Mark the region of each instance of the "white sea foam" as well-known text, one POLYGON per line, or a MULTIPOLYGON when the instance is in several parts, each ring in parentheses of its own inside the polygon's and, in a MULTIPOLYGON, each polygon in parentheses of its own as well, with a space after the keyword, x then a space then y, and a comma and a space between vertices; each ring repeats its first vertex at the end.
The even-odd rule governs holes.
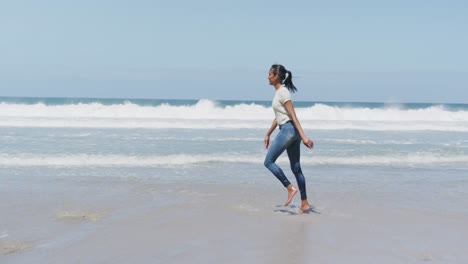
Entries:
MULTIPOLYGON (((182 154, 178 154, 162 156, 157 155, 151 156, 100 155, 89 155, 85 154, 71 155, 42 155, 40 156, 28 154, 15 155, 5 154, 0 154, 0 167, 87 167, 91 166, 96 167, 109 167, 113 166, 132 167, 167 167, 199 165, 217 163, 242 163, 257 164, 262 167, 264 155, 245 155, 232 153, 230 154, 200 154, 196 155, 182 154)), ((468 156, 464 155, 440 155, 428 153, 415 153, 406 155, 375 155, 342 157, 320 156, 305 156, 301 157, 301 164, 310 166, 319 165, 329 166, 338 165, 365 166, 385 166, 408 167, 454 166, 466 168, 468 161, 468 156)), ((283 155, 278 160, 279 163, 288 163, 287 157, 283 155)))
POLYGON ((143 106, 128 102, 123 104, 104 105, 99 103, 56 105, 48 105, 40 103, 30 105, 22 104, 0 103, 0 117, 25 117, 48 118, 151 118, 182 119, 245 119, 249 120, 262 119, 271 119, 271 110, 263 106, 252 104, 240 104, 231 106, 219 107, 215 101, 203 99, 194 105, 176 106, 165 104, 154 106, 143 106))
MULTIPOLYGON (((178 106, 166 104, 155 106, 143 106, 131 103, 108 105, 98 103, 59 105, 47 105, 40 103, 31 105, 23 104, 0 103, 0 126, 5 127, 78 127, 101 128, 163 128, 206 129, 263 128, 269 125, 274 116, 272 110, 268 107, 255 104, 242 104, 222 106, 213 101, 207 100, 201 100, 194 105, 178 106)), ((468 132, 468 111, 450 111, 441 106, 434 106, 422 109, 374 108, 339 107, 317 104, 310 107, 296 108, 297 113, 305 129, 313 129, 339 130, 346 129, 369 130, 420 130, 453 131, 468 132)))
POLYGON ((6 231, 2 231, 0 234, 0 239, 1 239, 5 238, 9 236, 7 232, 6 231))

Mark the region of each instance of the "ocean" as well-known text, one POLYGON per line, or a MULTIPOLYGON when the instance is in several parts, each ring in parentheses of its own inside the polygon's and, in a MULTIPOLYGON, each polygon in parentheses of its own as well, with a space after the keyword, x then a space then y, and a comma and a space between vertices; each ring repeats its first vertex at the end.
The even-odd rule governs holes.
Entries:
MULTIPOLYGON (((25 263, 33 259, 43 263, 60 263, 69 256, 75 257, 71 263, 81 263, 86 247, 66 256, 58 252, 64 249, 70 250, 84 241, 98 241, 92 235, 101 232, 116 222, 163 208, 173 209, 151 219, 165 222, 178 213, 175 209, 182 204, 192 210, 190 217, 204 222, 202 201, 214 206, 231 201, 239 214, 263 213, 256 221, 262 222, 268 213, 282 217, 296 206, 278 210, 273 207, 284 198, 281 183, 262 165, 266 153, 262 140, 274 117, 270 101, 182 100, 148 99, 44 98, 0 97, 0 197, 3 202, 0 226, 0 244, 4 242, 3 257, 12 263, 25 263), (79 219, 77 226, 70 225, 68 219, 79 219), (250 187, 263 196, 248 192, 250 187), (230 200, 239 195, 245 200, 230 200), (282 197, 272 201, 276 195, 282 197)), ((369 209, 383 207, 386 211, 399 210, 396 215, 409 211, 431 216, 447 215, 452 219, 466 221, 468 213, 468 104, 405 103, 303 102, 294 102, 297 114, 306 134, 315 142, 312 150, 302 147, 301 160, 311 204, 321 213, 307 217, 328 217, 333 221, 353 214, 348 212, 350 203, 362 209, 359 204, 369 204, 362 212, 378 213, 369 209)), ((458 226, 439 231, 449 237, 439 243, 415 246, 402 253, 386 252, 379 263, 416 263, 422 259, 431 259, 451 263, 467 259, 467 253, 453 244, 460 243, 458 226), (447 243, 451 246, 449 250, 440 247, 447 243)), ((143 250, 138 254, 143 262, 166 263, 175 255, 185 257, 172 263, 182 263, 198 250, 201 263, 213 259, 208 253, 208 246, 194 238, 190 243, 175 240, 155 257, 143 250)), ((277 161, 294 184, 286 154, 277 161)), ((355 263, 373 263, 374 259, 362 253, 355 263)), ((86 255, 91 262, 95 256, 107 263, 109 254, 86 255)), ((414 234, 408 240, 422 243, 427 237, 414 234)), ((249 250, 267 242, 257 238, 257 244, 251 246, 249 250)), ((256 263, 271 263, 269 255, 256 263)), ((233 217, 233 210, 224 214, 225 218, 233 217)), ((129 252, 123 259, 135 260, 129 252)), ((217 242, 217 234, 212 234, 211 241, 217 242)), ((370 239, 363 246, 373 247, 370 239)), ((224 257, 233 257, 226 250, 224 257)), ((399 223, 403 233, 405 223, 399 223)), ((330 252, 322 260, 336 253, 330 252)), ((239 236, 236 241, 242 243, 243 239, 239 236)), ((243 261, 242 255, 234 260, 243 261)), ((174 233, 179 234, 174 223, 174 233)), ((220 227, 220 232, 230 232, 220 227)))
MULTIPOLYGON (((173 166, 209 166, 221 164, 248 164, 261 167, 265 152, 262 146, 263 138, 274 117, 268 101, 163 100, 47 98, 0 98, 0 135, 2 143, 0 151, 0 167, 110 167, 114 166, 167 168, 173 166)), ((468 145, 468 105, 458 104, 407 104, 296 102, 295 107, 300 121, 307 134, 315 141, 315 148, 311 151, 304 149, 302 163, 316 166, 338 167, 372 166, 422 168, 430 167, 454 169, 468 169, 468 156, 466 152, 468 145)))

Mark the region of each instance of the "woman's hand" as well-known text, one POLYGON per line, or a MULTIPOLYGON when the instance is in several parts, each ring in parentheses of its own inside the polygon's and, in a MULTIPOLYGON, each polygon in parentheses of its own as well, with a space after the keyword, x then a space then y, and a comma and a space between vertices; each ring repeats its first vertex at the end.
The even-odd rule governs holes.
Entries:
POLYGON ((306 137, 305 136, 302 140, 304 145, 311 149, 312 147, 313 149, 313 141, 310 139, 306 137))
POLYGON ((264 145, 266 149, 268 149, 270 140, 270 136, 268 135, 266 135, 264 141, 264 145))

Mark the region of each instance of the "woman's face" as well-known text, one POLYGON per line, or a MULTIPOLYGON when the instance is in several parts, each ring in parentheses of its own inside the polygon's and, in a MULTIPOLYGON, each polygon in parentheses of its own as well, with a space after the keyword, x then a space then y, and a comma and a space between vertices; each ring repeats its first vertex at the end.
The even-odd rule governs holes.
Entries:
POLYGON ((270 69, 268 77, 269 83, 271 85, 275 85, 278 81, 278 75, 276 75, 273 73, 273 69, 270 69))

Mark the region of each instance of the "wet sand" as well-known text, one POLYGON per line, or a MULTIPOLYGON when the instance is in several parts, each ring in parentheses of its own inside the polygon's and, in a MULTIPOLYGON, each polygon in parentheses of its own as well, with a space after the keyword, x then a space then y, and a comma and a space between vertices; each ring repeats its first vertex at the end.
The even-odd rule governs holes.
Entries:
POLYGON ((89 178, 79 180, 55 179, 45 184, 30 179, 29 184, 34 187, 25 188, 10 179, 11 186, 2 190, 0 198, 5 201, 0 229, 0 263, 284 263, 468 263, 466 247, 468 235, 468 213, 432 210, 429 203, 426 208, 417 209, 388 202, 385 193, 364 189, 349 189, 311 188, 309 198, 315 210, 306 214, 299 214, 299 194, 288 207, 280 206, 286 198, 286 191, 278 186, 267 186, 253 182, 245 182, 237 184, 194 184, 158 183, 154 181, 125 180, 117 179, 104 183, 98 179, 89 178))

